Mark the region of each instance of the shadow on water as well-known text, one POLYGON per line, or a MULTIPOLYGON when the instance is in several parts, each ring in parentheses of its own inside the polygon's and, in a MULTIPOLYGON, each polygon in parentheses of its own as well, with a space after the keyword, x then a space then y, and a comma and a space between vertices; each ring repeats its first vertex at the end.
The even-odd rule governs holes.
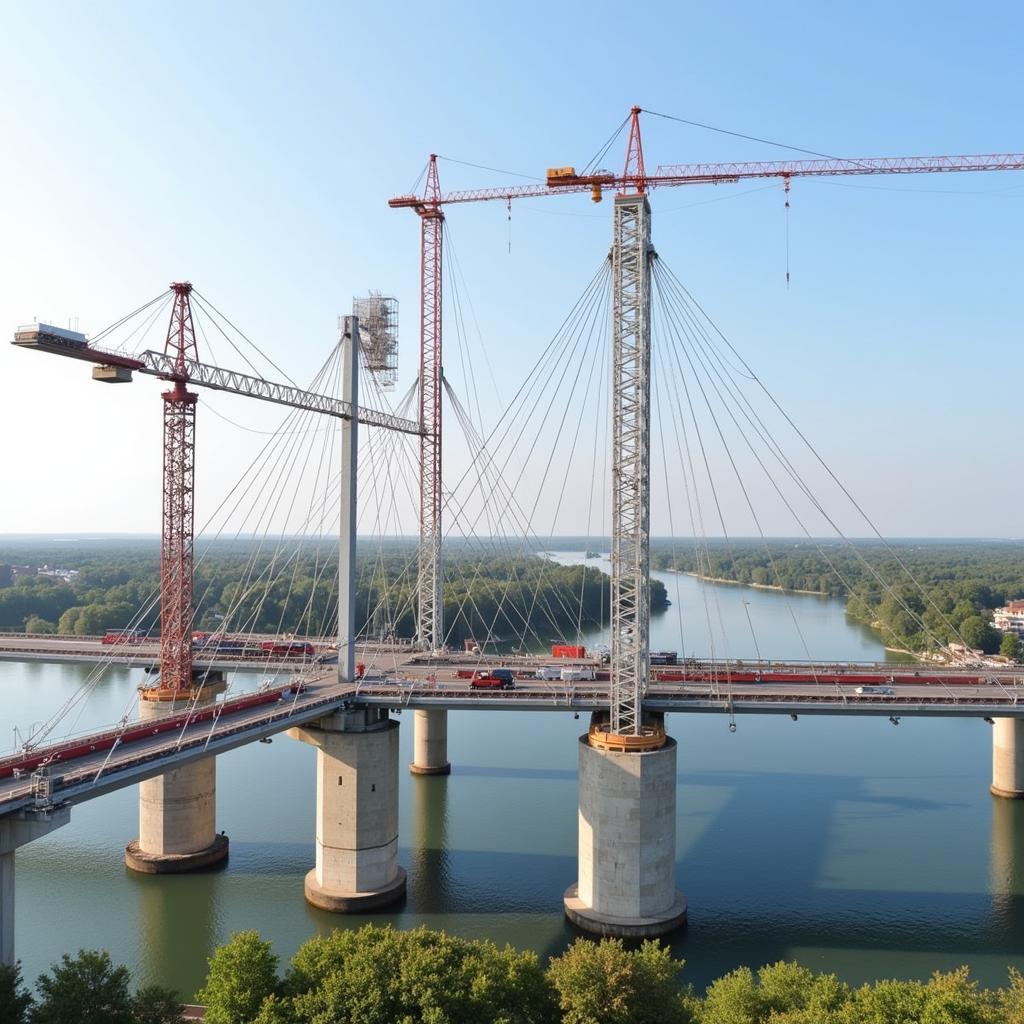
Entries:
MULTIPOLYGON (((677 862, 677 881, 690 900, 690 926, 670 941, 675 955, 687 960, 687 978, 700 986, 739 964, 757 965, 791 957, 804 950, 931 955, 932 962, 953 950, 958 959, 987 955, 1020 964, 1024 943, 1024 803, 992 800, 991 892, 933 891, 924 879, 920 890, 871 884, 870 871, 857 873, 865 887, 850 890, 828 874, 830 826, 841 803, 845 818, 863 831, 863 842, 846 847, 845 855, 857 858, 871 854, 873 824, 903 814, 938 813, 960 805, 952 801, 873 793, 859 777, 782 773, 722 772, 680 774, 680 828, 686 831, 686 794, 695 787, 729 790, 700 837, 677 862)), ((416 780, 411 845, 402 851, 402 861, 409 866, 409 895, 401 911, 344 922, 346 927, 370 920, 408 928, 438 915, 452 919, 484 914, 497 921, 497 935, 549 955, 559 954, 576 935, 567 924, 551 921, 567 884, 576 878, 576 856, 448 849, 448 787, 458 780, 454 777, 416 780), (544 916, 551 923, 541 944, 522 940, 519 922, 544 916)), ((564 780, 572 772, 460 768, 457 774, 490 777, 564 780)), ((321 928, 339 924, 327 915, 316 915, 321 928)))

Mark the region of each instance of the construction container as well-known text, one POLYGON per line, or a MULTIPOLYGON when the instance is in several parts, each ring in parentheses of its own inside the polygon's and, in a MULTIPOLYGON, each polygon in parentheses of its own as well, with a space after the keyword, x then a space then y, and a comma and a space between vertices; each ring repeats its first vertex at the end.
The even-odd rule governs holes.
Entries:
POLYGON ((551 656, 555 658, 564 658, 581 659, 586 657, 585 647, 582 645, 552 644, 551 656))

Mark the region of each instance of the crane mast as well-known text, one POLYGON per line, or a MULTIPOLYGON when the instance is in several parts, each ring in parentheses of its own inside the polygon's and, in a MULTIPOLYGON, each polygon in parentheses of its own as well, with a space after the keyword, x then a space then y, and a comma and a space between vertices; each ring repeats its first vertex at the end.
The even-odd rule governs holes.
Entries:
POLYGON ((441 553, 442 531, 441 496, 442 421, 442 267, 444 215, 438 202, 440 194, 435 155, 431 154, 429 162, 424 198, 417 207, 421 222, 421 331, 419 393, 420 456, 419 465, 419 544, 418 549, 416 643, 425 650, 437 650, 444 643, 441 553))
POLYGON ((173 386, 163 394, 163 488, 161 544, 161 578, 160 689, 189 692, 192 682, 192 648, 191 643, 194 553, 194 474, 196 394, 187 389, 186 359, 198 359, 190 299, 192 284, 185 282, 170 285, 174 295, 165 349, 174 364, 173 386))
POLYGON ((614 209, 612 355, 612 491, 610 732, 639 735, 643 699, 649 677, 649 641, 650 391, 650 263, 654 256, 650 239, 650 205, 644 193, 616 197, 614 209))

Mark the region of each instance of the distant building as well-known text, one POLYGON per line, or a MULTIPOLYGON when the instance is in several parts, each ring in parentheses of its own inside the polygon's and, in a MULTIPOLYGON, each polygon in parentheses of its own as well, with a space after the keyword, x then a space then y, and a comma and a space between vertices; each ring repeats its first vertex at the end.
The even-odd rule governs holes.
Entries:
POLYGON ((1005 607, 995 609, 993 613, 993 623, 994 627, 1004 633, 1013 633, 1020 637, 1024 637, 1024 600, 1010 601, 1005 607))

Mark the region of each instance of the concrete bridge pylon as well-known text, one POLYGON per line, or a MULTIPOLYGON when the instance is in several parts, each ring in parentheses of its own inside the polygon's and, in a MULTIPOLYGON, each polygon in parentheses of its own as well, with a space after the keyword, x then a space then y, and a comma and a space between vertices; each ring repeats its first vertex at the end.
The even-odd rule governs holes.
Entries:
POLYGON ((1024 719, 1016 718, 994 718, 993 723, 993 766, 991 791, 994 796, 1015 799, 1024 799, 1024 719))
POLYGON ((612 501, 610 706, 607 720, 597 715, 579 742, 579 812, 578 881, 566 890, 563 902, 566 916, 580 929, 602 935, 643 938, 666 934, 685 924, 687 901, 675 884, 676 824, 676 742, 665 733, 663 719, 644 714, 644 700, 650 681, 650 556, 651 287, 654 250, 651 241, 651 210, 646 194, 638 108, 633 108, 624 178, 634 183, 614 200, 612 252, 612 501))
MULTIPOLYGON (((390 718, 387 708, 336 712, 309 726, 288 730, 288 736, 317 747, 316 836, 316 863, 305 879, 305 897, 311 905, 333 912, 366 912, 392 903, 405 896, 406 872, 398 863, 398 824, 399 722, 390 718)), ((342 341, 342 374, 343 398, 353 409, 353 416, 341 423, 338 655, 338 678, 341 683, 355 680, 355 585, 357 500, 359 327, 357 317, 345 317, 342 341)))

